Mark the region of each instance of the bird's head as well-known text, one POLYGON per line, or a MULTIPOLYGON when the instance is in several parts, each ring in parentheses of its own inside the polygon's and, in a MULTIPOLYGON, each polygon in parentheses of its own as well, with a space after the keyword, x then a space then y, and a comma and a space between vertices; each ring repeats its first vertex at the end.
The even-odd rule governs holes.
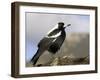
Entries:
POLYGON ((59 22, 58 25, 58 29, 60 29, 60 30, 64 28, 64 23, 63 22, 59 22))
POLYGON ((59 22, 58 24, 58 28, 61 30, 66 28, 67 27, 71 26, 71 24, 69 24, 66 26, 65 27, 63 22, 59 22))

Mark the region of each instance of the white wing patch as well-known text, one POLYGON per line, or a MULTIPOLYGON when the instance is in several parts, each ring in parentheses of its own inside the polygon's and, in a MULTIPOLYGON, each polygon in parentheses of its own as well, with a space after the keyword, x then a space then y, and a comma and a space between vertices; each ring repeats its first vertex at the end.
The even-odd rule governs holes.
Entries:
POLYGON ((51 42, 55 42, 56 41, 56 37, 55 39, 51 42))

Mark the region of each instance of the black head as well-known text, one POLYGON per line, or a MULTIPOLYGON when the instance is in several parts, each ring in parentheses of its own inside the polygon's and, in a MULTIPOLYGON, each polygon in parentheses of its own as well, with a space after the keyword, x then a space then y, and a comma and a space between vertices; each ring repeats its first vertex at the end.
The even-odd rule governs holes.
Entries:
POLYGON ((64 30, 64 23, 63 22, 59 22, 58 24, 58 28, 62 30, 63 28, 64 30))

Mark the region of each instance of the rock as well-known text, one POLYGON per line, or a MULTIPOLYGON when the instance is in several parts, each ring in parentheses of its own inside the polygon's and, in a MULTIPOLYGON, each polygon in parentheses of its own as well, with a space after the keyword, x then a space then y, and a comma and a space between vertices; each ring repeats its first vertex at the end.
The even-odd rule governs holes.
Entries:
POLYGON ((62 57, 58 57, 54 58, 54 59, 50 64, 50 66, 65 65, 72 65, 85 64, 89 64, 89 57, 77 58, 72 57, 68 56, 64 56, 62 57))
POLYGON ((72 58, 70 58, 66 56, 64 56, 64 57, 60 59, 60 64, 62 65, 66 65, 73 64, 73 62, 72 58))
POLYGON ((52 61, 50 65, 53 66, 59 65, 60 59, 58 56, 57 58, 56 58, 52 61))

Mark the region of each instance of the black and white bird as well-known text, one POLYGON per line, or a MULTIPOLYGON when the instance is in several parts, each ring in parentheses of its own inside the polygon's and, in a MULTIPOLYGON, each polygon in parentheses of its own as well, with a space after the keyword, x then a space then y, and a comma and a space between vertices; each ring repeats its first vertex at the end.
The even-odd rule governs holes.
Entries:
POLYGON ((38 49, 36 53, 32 58, 31 61, 34 66, 37 62, 39 58, 44 52, 45 51, 47 51, 53 54, 55 54, 57 51, 58 53, 58 51, 62 45, 65 39, 66 35, 65 28, 71 25, 72 24, 69 24, 66 26, 65 27, 63 22, 59 22, 56 26, 57 27, 55 27, 49 31, 45 37, 41 40, 40 41, 38 44, 38 49))

